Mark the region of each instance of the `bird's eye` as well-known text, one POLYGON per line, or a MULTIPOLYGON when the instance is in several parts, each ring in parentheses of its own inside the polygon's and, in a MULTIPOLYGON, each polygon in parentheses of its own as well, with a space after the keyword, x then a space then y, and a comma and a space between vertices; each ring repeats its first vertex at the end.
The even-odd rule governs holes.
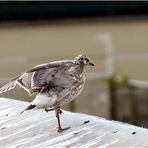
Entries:
POLYGON ((83 61, 84 59, 85 58, 81 58, 79 59, 83 61))
POLYGON ((89 60, 87 59, 85 59, 88 64, 89 60))

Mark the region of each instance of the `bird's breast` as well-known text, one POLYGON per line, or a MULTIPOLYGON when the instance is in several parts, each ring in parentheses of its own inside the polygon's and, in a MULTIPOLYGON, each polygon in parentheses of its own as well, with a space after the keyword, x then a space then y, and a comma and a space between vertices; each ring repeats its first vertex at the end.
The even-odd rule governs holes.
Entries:
POLYGON ((33 101, 32 104, 36 105, 38 108, 44 108, 52 106, 55 104, 58 98, 56 97, 58 96, 53 93, 52 95, 52 93, 48 94, 48 93, 41 94, 39 93, 33 101))

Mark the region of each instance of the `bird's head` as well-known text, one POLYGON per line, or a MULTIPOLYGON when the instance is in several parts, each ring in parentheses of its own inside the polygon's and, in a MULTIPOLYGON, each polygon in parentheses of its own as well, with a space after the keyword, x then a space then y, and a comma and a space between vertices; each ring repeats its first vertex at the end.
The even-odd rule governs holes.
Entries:
POLYGON ((94 66, 94 65, 90 60, 90 59, 87 55, 81 54, 82 55, 78 55, 75 59, 77 63, 84 66, 89 65, 94 66))

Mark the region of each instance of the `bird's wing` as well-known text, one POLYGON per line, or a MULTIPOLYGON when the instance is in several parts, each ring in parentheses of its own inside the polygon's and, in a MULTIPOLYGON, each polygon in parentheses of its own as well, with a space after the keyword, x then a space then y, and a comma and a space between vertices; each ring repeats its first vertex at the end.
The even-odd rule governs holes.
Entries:
POLYGON ((1 84, 0 85, 0 93, 2 93, 10 90, 14 88, 15 88, 16 84, 17 84, 16 81, 17 80, 14 80, 10 81, 8 83, 8 81, 1 84))
POLYGON ((17 84, 21 87, 28 92, 29 92, 29 89, 31 89, 31 80, 33 73, 25 73, 27 72, 24 73, 21 75, 20 76, 17 80, 17 84))
POLYGON ((2 93, 10 90, 14 88, 15 88, 16 85, 18 85, 23 88, 28 92, 28 91, 31 87, 32 86, 39 87, 37 86, 41 87, 42 85, 43 84, 47 82, 47 78, 50 79, 51 74, 52 76, 52 71, 54 71, 57 67, 61 67, 66 65, 72 64, 72 61, 70 60, 67 60, 63 61, 58 61, 45 64, 39 65, 31 69, 30 69, 24 73, 23 73, 20 75, 14 78, 9 81, 5 82, 1 84, 0 85, 0 93, 2 93))
POLYGON ((71 64, 73 62, 70 60, 64 60, 60 61, 57 61, 44 64, 38 65, 32 68, 25 72, 29 73, 34 72, 40 70, 53 68, 68 64, 71 64))
POLYGON ((18 78, 22 75, 18 75, 20 76, 17 76, 8 81, 2 82, 0 84, 0 93, 2 93, 10 90, 14 88, 15 88, 16 84, 17 86, 17 82, 18 78))
POLYGON ((57 61, 59 62, 49 63, 49 64, 37 67, 37 69, 32 78, 32 86, 35 87, 43 87, 49 85, 52 87, 54 84, 53 85, 54 77, 56 76, 60 73, 64 72, 65 71, 72 65, 73 65, 73 62, 71 61, 57 61))

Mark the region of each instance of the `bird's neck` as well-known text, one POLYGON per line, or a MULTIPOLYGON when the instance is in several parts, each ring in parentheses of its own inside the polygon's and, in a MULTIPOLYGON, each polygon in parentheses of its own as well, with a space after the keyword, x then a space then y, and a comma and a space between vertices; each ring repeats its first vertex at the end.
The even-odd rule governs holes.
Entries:
POLYGON ((74 66, 69 69, 68 71, 73 74, 78 74, 78 75, 84 72, 84 66, 79 64, 78 64, 74 66))
POLYGON ((86 67, 82 64, 79 64, 81 65, 76 66, 77 71, 81 72, 80 73, 84 72, 84 67, 86 67))

